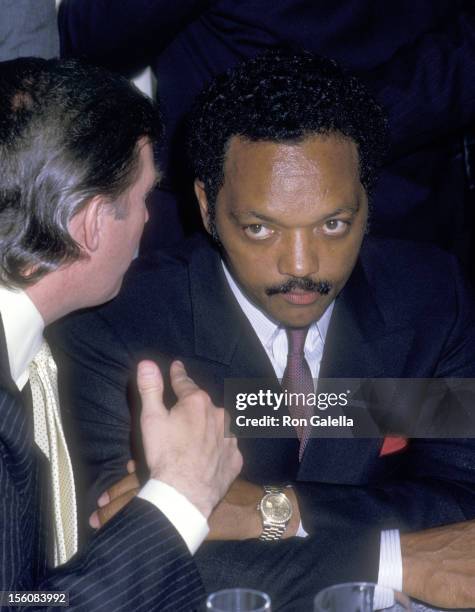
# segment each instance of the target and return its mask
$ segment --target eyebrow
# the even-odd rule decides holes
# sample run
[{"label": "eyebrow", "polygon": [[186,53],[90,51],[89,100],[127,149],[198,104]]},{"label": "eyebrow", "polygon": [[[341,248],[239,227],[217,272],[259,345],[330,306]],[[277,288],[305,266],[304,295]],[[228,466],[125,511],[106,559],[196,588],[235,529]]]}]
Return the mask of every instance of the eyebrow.
[{"label": "eyebrow", "polygon": [[[239,215],[245,217],[253,217],[261,221],[272,223],[279,223],[274,219],[266,215],[253,210],[248,211],[243,211],[242,213],[231,211],[230,214],[236,221],[240,222]],[[323,221],[329,219],[344,213],[349,213],[354,215],[358,212],[360,208],[360,204],[359,199],[356,205],[351,205],[339,207],[327,214],[320,219]]]}]

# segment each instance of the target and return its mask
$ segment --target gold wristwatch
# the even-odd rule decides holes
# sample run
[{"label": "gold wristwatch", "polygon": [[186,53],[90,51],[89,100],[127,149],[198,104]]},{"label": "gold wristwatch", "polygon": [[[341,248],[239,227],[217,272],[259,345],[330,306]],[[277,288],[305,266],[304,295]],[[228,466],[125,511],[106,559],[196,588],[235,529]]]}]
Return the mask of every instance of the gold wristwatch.
[{"label": "gold wristwatch", "polygon": [[264,495],[256,507],[261,514],[263,525],[263,530],[259,539],[266,541],[275,541],[281,539],[284,533],[292,515],[292,505],[289,499],[285,494],[285,487],[277,486],[264,485]]}]

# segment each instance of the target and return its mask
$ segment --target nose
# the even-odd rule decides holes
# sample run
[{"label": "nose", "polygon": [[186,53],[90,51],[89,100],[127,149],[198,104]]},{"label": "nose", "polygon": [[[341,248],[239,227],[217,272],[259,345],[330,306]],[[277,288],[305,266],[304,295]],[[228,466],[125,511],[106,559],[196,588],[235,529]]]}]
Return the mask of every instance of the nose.
[{"label": "nose", "polygon": [[295,277],[305,277],[315,275],[318,271],[319,261],[318,263],[317,242],[315,235],[303,229],[294,231],[283,242],[278,264],[278,269],[281,274]]}]

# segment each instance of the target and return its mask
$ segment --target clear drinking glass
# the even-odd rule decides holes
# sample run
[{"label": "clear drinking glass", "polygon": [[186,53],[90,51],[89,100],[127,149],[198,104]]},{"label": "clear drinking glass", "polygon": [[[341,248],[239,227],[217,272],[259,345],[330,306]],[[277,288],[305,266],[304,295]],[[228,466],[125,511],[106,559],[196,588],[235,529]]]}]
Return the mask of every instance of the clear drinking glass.
[{"label": "clear drinking glass", "polygon": [[233,588],[219,591],[210,595],[206,601],[206,609],[215,612],[271,612],[271,599],[266,593],[251,589],[241,588]]},{"label": "clear drinking glass", "polygon": [[314,612],[372,612],[378,610],[385,610],[389,612],[400,612],[407,611],[412,609],[410,600],[406,595],[392,590],[392,589],[369,583],[358,583],[353,583],[339,584],[327,588],[317,594],[314,600]]}]

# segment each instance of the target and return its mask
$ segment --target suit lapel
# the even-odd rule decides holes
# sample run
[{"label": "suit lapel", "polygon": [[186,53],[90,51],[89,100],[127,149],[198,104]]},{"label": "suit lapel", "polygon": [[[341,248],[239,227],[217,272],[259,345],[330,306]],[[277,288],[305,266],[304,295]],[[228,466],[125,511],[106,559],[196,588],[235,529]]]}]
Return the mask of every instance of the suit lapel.
[{"label": "suit lapel", "polygon": [[0,386],[9,391],[12,395],[18,399],[20,398],[20,394],[16,385],[11,376],[6,338],[3,323],[0,315]]},{"label": "suit lapel", "polygon": [[[193,250],[190,262],[190,285],[195,337],[195,354],[199,357],[224,365],[223,372],[217,385],[223,387],[223,379],[255,379],[255,386],[260,388],[260,380],[265,379],[266,385],[276,392],[281,390],[272,365],[254,330],[238,304],[225,279],[218,251],[207,246]],[[295,478],[298,465],[298,444],[296,439],[276,438],[240,438],[239,445],[245,459],[243,474],[255,482],[269,482]]]},{"label": "suit lapel", "polygon": [[412,328],[385,320],[384,315],[377,302],[360,259],[347,283],[337,299],[328,332],[320,372],[320,378],[374,378],[400,376],[411,344],[414,332]]},{"label": "suit lapel", "polygon": [[[347,283],[336,301],[326,340],[317,391],[323,391],[326,379],[356,378],[364,379],[401,376],[414,333],[412,329],[401,325],[395,326],[386,320],[376,300],[360,259]],[[347,437],[343,438],[314,438],[309,441],[298,474],[300,480],[315,479],[324,482],[362,483],[368,481],[378,468],[378,459],[382,438]],[[351,435],[351,431],[345,430],[345,435]]]},{"label": "suit lapel", "polygon": [[203,245],[192,252],[190,263],[190,288],[194,327],[195,345],[194,349],[197,356],[232,367],[233,374],[245,376],[275,377],[272,366],[252,327],[243,313],[225,279],[219,253],[216,249]]}]

